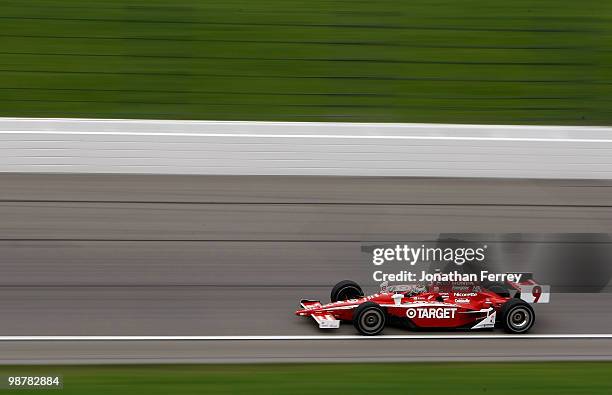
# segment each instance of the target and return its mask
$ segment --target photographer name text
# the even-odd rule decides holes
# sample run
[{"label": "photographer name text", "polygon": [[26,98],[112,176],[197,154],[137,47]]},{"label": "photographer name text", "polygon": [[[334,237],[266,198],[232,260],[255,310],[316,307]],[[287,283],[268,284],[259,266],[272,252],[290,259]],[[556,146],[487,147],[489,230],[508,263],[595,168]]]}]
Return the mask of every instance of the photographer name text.
[{"label": "photographer name text", "polygon": [[373,279],[378,282],[433,282],[475,282],[490,281],[503,282],[508,281],[518,283],[524,274],[518,273],[494,273],[484,270],[479,273],[461,273],[456,271],[444,273],[430,273],[424,270],[419,273],[403,270],[396,273],[385,273],[382,271],[375,271],[373,274]]}]

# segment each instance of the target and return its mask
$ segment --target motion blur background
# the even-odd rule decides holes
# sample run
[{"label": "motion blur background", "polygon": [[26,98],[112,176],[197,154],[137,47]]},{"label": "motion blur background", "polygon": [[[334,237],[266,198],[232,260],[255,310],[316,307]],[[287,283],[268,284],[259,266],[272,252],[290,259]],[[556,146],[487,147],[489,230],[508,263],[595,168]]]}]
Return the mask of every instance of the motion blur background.
[{"label": "motion blur background", "polygon": [[1,114],[5,116],[251,120],[409,122],[513,124],[612,124],[611,102],[612,4],[596,0],[520,0],[509,2],[481,0],[424,0],[402,1],[326,0],[205,1],[191,0],[115,0],[100,2],[73,0],[4,0],[0,5],[0,66]]},{"label": "motion blur background", "polygon": [[[293,124],[276,124],[274,140],[233,134],[236,124],[0,119],[0,335],[318,335],[311,322],[299,321],[292,313],[301,297],[328,298],[330,285],[349,276],[365,282],[371,292],[371,267],[363,265],[362,242],[410,241],[413,234],[473,234],[472,242],[493,241],[506,258],[528,257],[561,287],[550,305],[539,307],[535,334],[605,335],[611,326],[610,293],[602,293],[610,277],[609,254],[612,225],[612,129],[583,127],[612,125],[612,3],[603,1],[539,0],[416,0],[406,1],[322,0],[214,1],[164,0],[4,0],[0,2],[0,116],[241,121],[315,121],[511,125],[565,125],[570,128],[426,129],[414,131],[448,141],[364,140],[384,134],[412,133],[409,127],[395,131],[377,126],[300,125],[314,140],[287,139]],[[508,343],[504,340],[438,342],[432,339],[405,348],[403,343],[301,342],[193,343],[0,342],[0,361],[7,363],[221,362],[345,360],[611,359],[609,340]],[[316,141],[316,133],[332,134],[337,127],[356,136],[355,140]],[[230,174],[211,170],[217,161],[243,161],[240,169]],[[341,176],[319,164],[320,157],[352,171]],[[298,174],[288,163],[304,153],[311,155]],[[575,287],[576,268],[591,268],[587,282]],[[581,250],[593,245],[595,265],[583,265]],[[129,172],[137,161],[154,170]],[[273,124],[259,124],[258,133],[272,133]],[[436,149],[436,161],[428,161],[427,146]],[[229,135],[222,138],[201,136],[220,130]],[[491,136],[522,142],[484,141]],[[555,278],[557,263],[564,268],[563,278]],[[351,326],[342,326],[340,334],[353,334]],[[453,142],[454,132],[469,140]],[[241,134],[254,124],[239,124]],[[90,160],[91,168],[74,164]],[[523,389],[506,385],[514,393]]]}]

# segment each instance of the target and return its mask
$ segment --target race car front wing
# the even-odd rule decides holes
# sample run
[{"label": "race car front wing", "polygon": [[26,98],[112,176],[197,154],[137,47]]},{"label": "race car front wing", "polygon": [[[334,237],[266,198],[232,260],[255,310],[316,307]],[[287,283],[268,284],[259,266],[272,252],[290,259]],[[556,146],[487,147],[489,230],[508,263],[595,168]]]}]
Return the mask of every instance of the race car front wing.
[{"label": "race car front wing", "polygon": [[[320,329],[338,329],[340,325],[340,320],[338,320],[332,315],[328,313],[324,312],[317,312],[309,315],[317,322]],[[320,308],[322,306],[320,301],[310,300],[301,300],[300,304],[302,308],[307,310]]]}]

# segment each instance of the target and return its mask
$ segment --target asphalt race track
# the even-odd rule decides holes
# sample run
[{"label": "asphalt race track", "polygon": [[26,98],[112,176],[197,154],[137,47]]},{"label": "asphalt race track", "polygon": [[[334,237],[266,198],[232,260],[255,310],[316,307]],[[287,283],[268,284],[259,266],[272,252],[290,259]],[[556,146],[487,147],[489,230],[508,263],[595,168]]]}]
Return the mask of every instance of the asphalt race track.
[{"label": "asphalt race track", "polygon": [[[133,336],[284,335],[351,335],[356,333],[349,324],[332,333],[319,331],[311,321],[293,316],[300,297],[328,299],[330,286],[337,281],[349,277],[365,284],[368,291],[377,290],[360,249],[361,241],[404,240],[407,235],[457,232],[472,233],[600,232],[612,233],[612,183],[605,181],[580,181],[295,177],[252,177],[0,174],[0,254],[2,273],[0,280],[0,336],[99,335]],[[0,341],[0,361],[13,363],[82,362],[250,362],[342,360],[365,360],[612,359],[612,339],[494,339],[325,340],[87,341]],[[608,334],[612,325],[612,293],[553,293],[551,305],[536,305],[538,319],[532,334]],[[384,334],[411,334],[390,327]]]},{"label": "asphalt race track", "polygon": [[577,360],[610,360],[612,356],[610,350],[611,339],[533,339],[473,340],[463,339],[441,340],[378,340],[300,341],[265,340],[261,341],[164,341],[66,342],[0,342],[1,362],[13,364],[51,363],[66,364],[91,363],[240,363],[263,362],[269,363],[292,362],[326,362],[419,361],[423,362],[438,361],[492,361]]}]

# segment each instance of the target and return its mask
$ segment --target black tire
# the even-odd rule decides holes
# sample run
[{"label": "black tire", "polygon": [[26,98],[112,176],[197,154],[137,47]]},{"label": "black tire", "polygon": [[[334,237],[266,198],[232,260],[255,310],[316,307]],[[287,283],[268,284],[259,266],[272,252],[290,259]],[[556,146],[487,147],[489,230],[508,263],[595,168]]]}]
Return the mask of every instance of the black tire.
[{"label": "black tire", "polygon": [[380,334],[384,329],[386,322],[386,312],[377,303],[371,302],[365,302],[358,306],[355,310],[353,317],[353,324],[358,331],[363,335],[372,336]]},{"label": "black tire", "polygon": [[332,289],[330,297],[332,303],[333,302],[342,301],[352,299],[357,299],[363,297],[364,295],[362,288],[356,282],[349,280],[343,280],[336,284]]},{"label": "black tire", "polygon": [[490,291],[502,297],[510,298],[510,293],[507,288],[498,285],[494,285],[487,289]]},{"label": "black tire", "polygon": [[527,333],[531,328],[535,322],[535,314],[533,309],[529,304],[522,300],[518,299],[511,299],[503,305],[501,311],[501,325],[507,333],[512,333],[516,334]]}]

